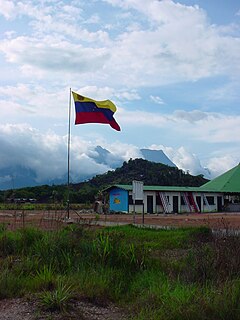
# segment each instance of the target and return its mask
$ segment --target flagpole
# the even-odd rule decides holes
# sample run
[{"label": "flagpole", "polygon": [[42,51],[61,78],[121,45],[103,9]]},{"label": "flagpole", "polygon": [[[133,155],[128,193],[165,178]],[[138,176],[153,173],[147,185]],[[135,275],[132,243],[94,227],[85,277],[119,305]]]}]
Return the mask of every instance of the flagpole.
[{"label": "flagpole", "polygon": [[70,214],[70,146],[71,138],[70,140],[71,134],[71,87],[70,89],[69,102],[69,106],[68,123],[68,145],[67,162],[67,198],[67,217],[69,220]]}]

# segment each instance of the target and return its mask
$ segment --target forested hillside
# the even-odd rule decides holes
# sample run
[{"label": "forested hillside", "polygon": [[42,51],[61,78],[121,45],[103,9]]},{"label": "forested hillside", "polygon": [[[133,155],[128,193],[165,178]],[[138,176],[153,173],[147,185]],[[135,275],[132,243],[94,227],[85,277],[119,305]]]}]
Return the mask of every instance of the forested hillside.
[{"label": "forested hillside", "polygon": [[[97,193],[106,187],[113,184],[131,184],[133,180],[138,180],[143,181],[145,185],[179,186],[200,186],[208,181],[201,175],[197,176],[193,176],[188,173],[185,173],[177,168],[167,166],[163,164],[156,163],[141,159],[137,159],[133,160],[131,158],[128,162],[124,162],[122,166],[113,171],[109,171],[104,174],[95,176],[95,177],[88,181],[70,185],[70,203],[78,203],[93,202]],[[39,202],[63,202],[67,200],[67,186],[65,185],[52,186],[44,185],[45,186],[23,188],[15,190],[1,191],[1,200],[5,201],[10,198],[34,198]]]},{"label": "forested hillside", "polygon": [[193,176],[187,173],[185,173],[177,168],[164,165],[165,164],[150,162],[143,159],[139,159],[131,160],[131,158],[128,162],[124,162],[122,166],[113,171],[110,171],[102,175],[98,175],[89,181],[90,184],[97,186],[112,184],[128,184],[132,183],[132,180],[138,180],[143,181],[145,185],[151,185],[174,186],[199,186],[207,182],[209,180],[204,179],[202,175],[197,176]]}]

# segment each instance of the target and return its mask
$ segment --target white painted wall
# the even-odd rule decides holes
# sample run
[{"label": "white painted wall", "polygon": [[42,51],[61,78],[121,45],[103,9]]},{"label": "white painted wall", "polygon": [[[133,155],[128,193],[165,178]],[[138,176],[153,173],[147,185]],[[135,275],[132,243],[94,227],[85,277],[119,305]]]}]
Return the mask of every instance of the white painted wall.
[{"label": "white painted wall", "polygon": [[[223,204],[223,197],[221,193],[205,193],[206,196],[213,196],[214,198],[214,205],[204,205],[203,194],[203,193],[198,192],[193,192],[193,196],[196,202],[196,197],[199,196],[201,197],[201,212],[216,212],[217,210],[217,197],[220,196],[222,197],[222,206]],[[173,197],[176,196],[178,197],[178,212],[181,213],[189,213],[189,210],[187,205],[181,205],[181,193],[179,192],[165,192],[165,195],[169,197],[169,209],[170,213],[173,212]],[[163,213],[163,208],[161,205],[157,205],[156,202],[156,196],[158,192],[154,191],[144,191],[144,195],[143,199],[144,205],[144,213],[147,213],[147,196],[152,196],[153,198],[153,210],[154,214]],[[135,212],[138,213],[142,213],[143,211],[143,206],[141,205],[135,205]],[[129,212],[132,213],[134,209],[134,205],[129,205]],[[131,191],[129,194],[132,195]]]}]

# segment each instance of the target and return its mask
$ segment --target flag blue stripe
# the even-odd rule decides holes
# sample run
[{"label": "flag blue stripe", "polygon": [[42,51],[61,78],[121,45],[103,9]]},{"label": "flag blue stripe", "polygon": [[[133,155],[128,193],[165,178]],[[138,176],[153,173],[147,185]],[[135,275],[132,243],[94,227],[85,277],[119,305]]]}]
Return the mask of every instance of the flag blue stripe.
[{"label": "flag blue stripe", "polygon": [[113,119],[113,114],[114,114],[110,109],[104,108],[98,108],[94,102],[81,102],[75,101],[75,105],[76,113],[87,112],[99,112],[104,114],[106,118],[110,121]]}]

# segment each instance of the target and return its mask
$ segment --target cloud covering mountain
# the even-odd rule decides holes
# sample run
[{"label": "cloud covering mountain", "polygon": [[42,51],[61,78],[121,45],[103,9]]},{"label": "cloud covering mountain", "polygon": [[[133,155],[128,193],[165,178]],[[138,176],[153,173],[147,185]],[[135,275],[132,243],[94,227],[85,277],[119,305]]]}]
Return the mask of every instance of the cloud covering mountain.
[{"label": "cloud covering mountain", "polygon": [[[0,156],[0,189],[6,189],[32,185],[66,183],[67,179],[67,136],[61,136],[49,131],[44,134],[33,128],[27,125],[2,125],[0,128],[0,143],[1,147]],[[101,174],[120,166],[121,166],[123,161],[127,161],[131,158],[145,158],[153,161],[162,162],[163,158],[169,162],[169,164],[175,165],[179,168],[189,172],[194,175],[202,174],[209,178],[214,177],[230,168],[236,164],[236,160],[229,155],[224,158],[216,157],[207,164],[208,170],[203,167],[196,155],[192,154],[183,147],[176,149],[159,145],[153,145],[141,150],[137,146],[120,143],[109,144],[103,140],[93,143],[76,136],[71,136],[71,148],[70,159],[71,167],[70,172],[71,182],[75,183],[89,178],[97,174]],[[158,158],[153,159],[157,154]]]}]

